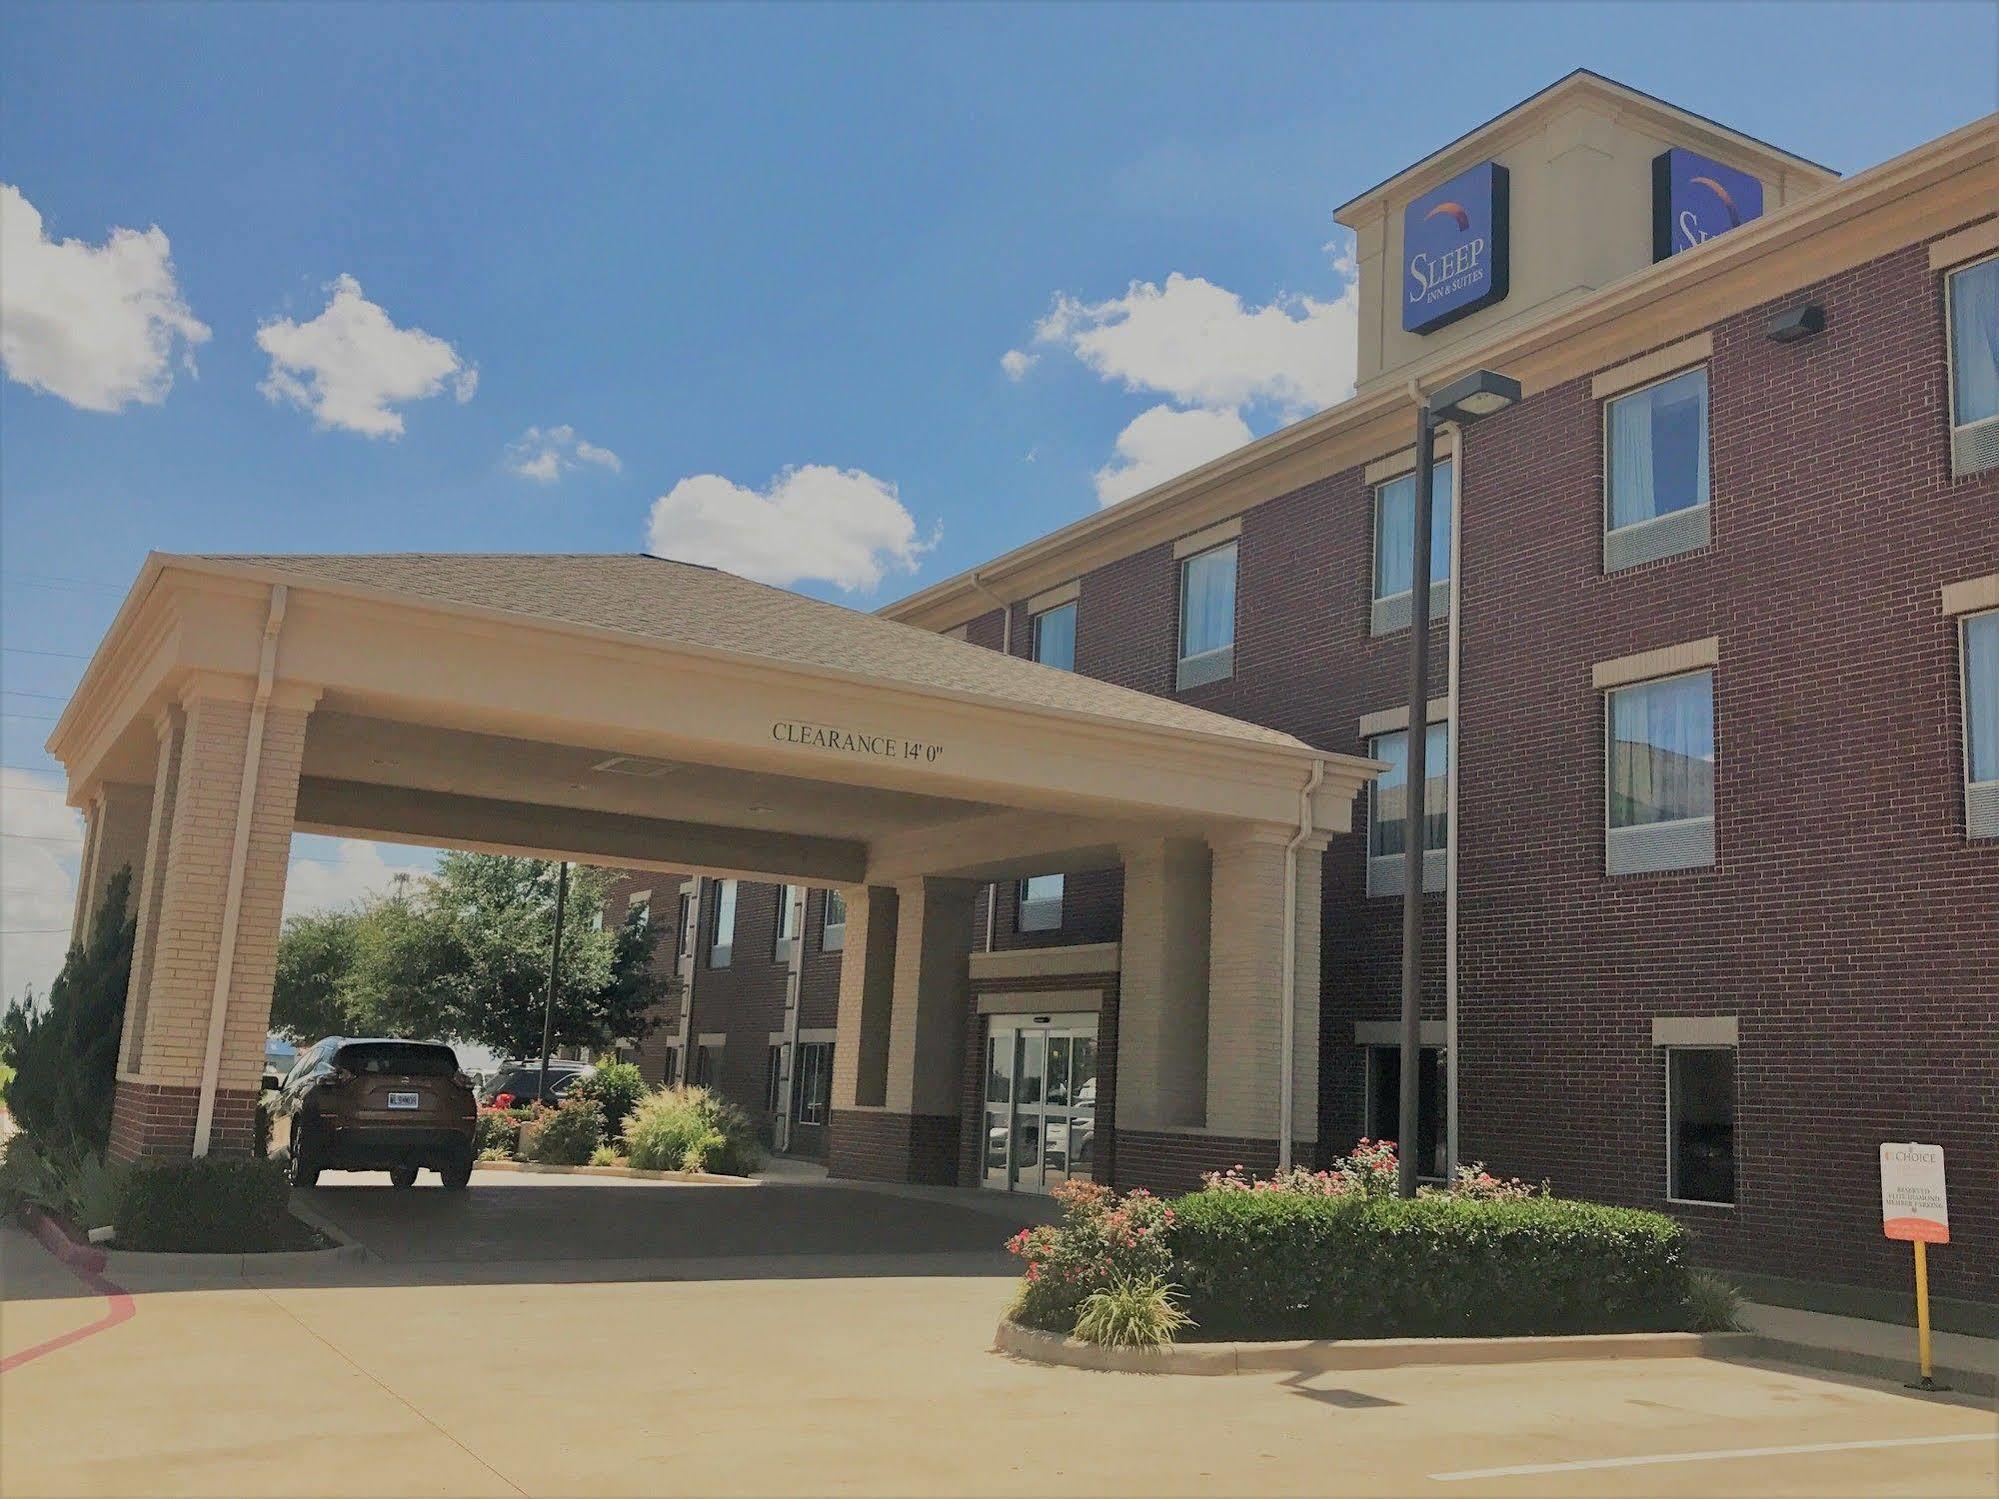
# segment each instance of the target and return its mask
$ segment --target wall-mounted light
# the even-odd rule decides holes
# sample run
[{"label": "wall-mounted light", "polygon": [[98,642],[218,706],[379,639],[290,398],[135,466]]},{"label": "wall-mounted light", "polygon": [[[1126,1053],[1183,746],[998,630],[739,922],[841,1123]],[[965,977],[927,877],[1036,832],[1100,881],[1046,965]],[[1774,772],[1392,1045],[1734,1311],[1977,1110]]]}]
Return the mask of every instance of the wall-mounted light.
[{"label": "wall-mounted light", "polygon": [[1824,331],[1827,321],[1825,310],[1820,305],[1808,303],[1779,313],[1772,317],[1766,328],[1766,338],[1783,345],[1805,341]]}]

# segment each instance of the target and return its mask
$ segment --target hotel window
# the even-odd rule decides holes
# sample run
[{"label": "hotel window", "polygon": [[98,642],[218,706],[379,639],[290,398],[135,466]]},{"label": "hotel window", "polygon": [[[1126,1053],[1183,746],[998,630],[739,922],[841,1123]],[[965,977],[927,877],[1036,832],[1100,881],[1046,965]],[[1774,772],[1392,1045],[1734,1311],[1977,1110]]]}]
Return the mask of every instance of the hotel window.
[{"label": "hotel window", "polygon": [[765,1081],[764,1112],[774,1116],[780,1112],[781,1105],[784,1047],[780,1044],[769,1044],[767,1048],[766,1077]]},{"label": "hotel window", "polygon": [[775,922],[773,957],[780,961],[788,960],[790,947],[796,938],[800,901],[801,887],[785,885],[779,888],[779,902]]},{"label": "hotel window", "polygon": [[[1411,621],[1416,498],[1416,475],[1412,472],[1380,485],[1375,491],[1374,578],[1370,633],[1378,636],[1409,627]],[[1453,464],[1447,461],[1433,467],[1430,576],[1432,587],[1430,613],[1433,620],[1448,613],[1454,480]]]},{"label": "hotel window", "polygon": [[1182,560],[1180,567],[1181,597],[1180,636],[1176,688],[1180,690],[1232,676],[1237,582],[1237,542],[1231,541]]},{"label": "hotel window", "polygon": [[1952,423],[1952,463],[1954,475],[1963,476],[1999,466],[1999,256],[1951,272],[1946,281],[1950,331],[1950,376]]},{"label": "hotel window", "polygon": [[1706,670],[1615,689],[1606,694],[1607,874],[1620,875],[1699,867],[1714,864],[1714,745],[1713,672]]},{"label": "hotel window", "polygon": [[1966,617],[1961,621],[1967,780],[1967,831],[1970,838],[1999,839],[1999,609]]},{"label": "hotel window", "polygon": [[[1443,1050],[1424,1046],[1419,1053],[1418,1123],[1416,1157],[1419,1175],[1440,1180],[1448,1175],[1447,1084]],[[1400,1133],[1400,1046],[1371,1044],[1367,1049],[1366,1106],[1364,1132],[1369,1139],[1395,1139]]]},{"label": "hotel window", "polygon": [[1707,545],[1710,535],[1709,503],[1708,374],[1700,367],[1605,402],[1607,491],[1604,565],[1607,572],[1684,553]]},{"label": "hotel window", "polygon": [[695,1054],[693,1083],[698,1086],[712,1086],[720,1076],[724,1045],[715,1043],[703,1043],[696,1048]]},{"label": "hotel window", "polygon": [[1673,1201],[1729,1206],[1735,1203],[1734,1131],[1735,1115],[1734,1081],[1735,1050],[1727,1047],[1697,1048],[1665,1047],[1667,1106],[1667,1195]]},{"label": "hotel window", "polygon": [[813,1042],[800,1044],[798,1051],[798,1073],[794,1089],[796,1122],[803,1125],[823,1125],[826,1121],[830,1098],[833,1043]]},{"label": "hotel window", "polygon": [[1017,890],[1017,907],[1016,930],[1022,932],[1057,930],[1061,927],[1065,877],[1062,873],[1029,877],[1020,881]]},{"label": "hotel window", "polygon": [[1074,671],[1076,635],[1077,604],[1073,601],[1034,615],[1032,623],[1033,656],[1037,662],[1064,670]]},{"label": "hotel window", "polygon": [[662,1086],[669,1088],[677,1086],[680,1081],[680,1049],[676,1047],[667,1047],[664,1051],[662,1061]]},{"label": "hotel window", "polygon": [[[1371,896],[1400,895],[1405,890],[1408,734],[1404,731],[1372,737],[1368,742],[1368,757],[1387,762],[1389,767],[1371,783],[1369,795],[1367,893]],[[1435,722],[1427,727],[1426,742],[1423,890],[1444,890],[1447,871],[1449,725]]]},{"label": "hotel window", "polygon": [[827,889],[825,899],[822,925],[821,952],[838,952],[844,949],[847,910],[844,895],[838,889]]},{"label": "hotel window", "polygon": [[738,881],[732,879],[718,881],[709,944],[709,967],[714,968],[728,967],[731,963],[736,917]]}]

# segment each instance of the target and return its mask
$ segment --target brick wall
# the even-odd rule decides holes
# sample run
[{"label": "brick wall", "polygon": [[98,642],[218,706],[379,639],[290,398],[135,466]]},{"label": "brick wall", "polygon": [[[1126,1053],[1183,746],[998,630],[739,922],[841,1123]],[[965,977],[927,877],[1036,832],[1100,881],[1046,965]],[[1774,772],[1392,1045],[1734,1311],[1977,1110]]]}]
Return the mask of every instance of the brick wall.
[{"label": "brick wall", "polygon": [[[132,1079],[117,1080],[108,1150],[112,1159],[128,1162],[144,1158],[186,1159],[192,1151],[199,1096],[198,1087],[151,1084]],[[249,1156],[254,1146],[254,1116],[258,1095],[254,1090],[218,1089],[211,1125],[210,1154],[220,1157]]]},{"label": "brick wall", "polygon": [[953,1116],[909,1115],[875,1111],[836,1110],[831,1113],[828,1134],[828,1162],[831,1175],[856,1179],[939,1185],[957,1185],[960,1121]]}]

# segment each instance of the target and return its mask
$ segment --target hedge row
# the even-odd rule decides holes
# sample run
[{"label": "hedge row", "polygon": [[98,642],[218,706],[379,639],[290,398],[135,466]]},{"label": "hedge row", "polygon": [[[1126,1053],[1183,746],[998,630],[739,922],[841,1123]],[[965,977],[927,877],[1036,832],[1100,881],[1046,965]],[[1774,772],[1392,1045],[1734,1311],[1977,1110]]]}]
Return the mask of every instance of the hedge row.
[{"label": "hedge row", "polygon": [[1410,1336],[1491,1336],[1665,1330],[1689,1326],[1689,1269],[1685,1228],[1662,1214],[1545,1197],[1492,1201],[1438,1195],[1415,1199],[1206,1191],[1174,1201],[1171,1240],[1177,1277],[1203,1340]]}]

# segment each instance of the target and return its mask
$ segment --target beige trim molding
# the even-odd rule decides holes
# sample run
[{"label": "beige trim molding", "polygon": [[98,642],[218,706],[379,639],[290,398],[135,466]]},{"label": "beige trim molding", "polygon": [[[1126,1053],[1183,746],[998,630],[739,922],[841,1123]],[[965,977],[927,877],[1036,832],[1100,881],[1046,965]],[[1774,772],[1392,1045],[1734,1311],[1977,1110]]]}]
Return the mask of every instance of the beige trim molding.
[{"label": "beige trim molding", "polygon": [[1004,981],[1118,973],[1120,969],[1120,944],[1114,942],[972,953],[970,957],[970,980],[975,981]]},{"label": "beige trim molding", "polygon": [[1072,580],[1067,583],[1034,596],[1025,602],[1024,608],[1031,617],[1077,600],[1080,592],[1080,580]]},{"label": "beige trim molding", "polygon": [[798,1044],[833,1044],[837,1038],[836,1027],[812,1027],[799,1029],[796,1038]]},{"label": "beige trim molding", "polygon": [[[1416,467],[1416,448],[1412,445],[1395,453],[1368,463],[1363,470],[1364,484],[1371,489],[1382,483],[1410,472]],[[1448,461],[1451,455],[1449,443],[1440,442],[1433,444],[1433,461],[1440,463]]]},{"label": "beige trim molding", "polygon": [[1704,331],[1694,336],[1598,374],[1592,379],[1592,397],[1599,400],[1634,389],[1679,370],[1711,359],[1713,354],[1712,332]]},{"label": "beige trim molding", "polygon": [[1929,249],[1929,264],[1932,271],[1952,268],[1999,248],[1999,217],[1994,217],[1933,241]]},{"label": "beige trim molding", "polygon": [[1238,516],[1178,539],[1174,544],[1174,558],[1178,560],[1204,552],[1239,537],[1242,529],[1242,516]]},{"label": "beige trim molding", "polygon": [[696,1047],[726,1047],[728,1032],[707,1032],[696,1034]]},{"label": "beige trim molding", "polygon": [[1654,1047],[1733,1046],[1738,1045],[1738,1018],[1731,1016],[1654,1018],[1652,1022],[1652,1043]]},{"label": "beige trim molding", "polygon": [[[1406,730],[1408,719],[1407,704],[1381,710],[1364,715],[1358,722],[1358,732],[1361,739]],[[1447,722],[1451,715],[1451,700],[1447,695],[1429,699],[1426,705],[1426,723]]]},{"label": "beige trim molding", "polygon": [[1999,572],[1983,577],[1960,581],[1944,586],[1941,592],[1941,606],[1944,616],[1954,616],[1999,607]]},{"label": "beige trim molding", "polygon": [[[1398,1021],[1356,1021],[1353,1025],[1353,1040],[1356,1045],[1392,1046],[1400,1047],[1401,1042],[1401,1027]],[[1445,1022],[1438,1020],[1421,1021],[1421,1045],[1426,1046],[1443,1046],[1446,1042]]]},{"label": "beige trim molding", "polygon": [[1100,989],[981,993],[978,997],[978,1013],[982,1015],[1033,1013],[1060,1014],[1083,1013],[1097,1013],[1101,1011],[1103,994]]},{"label": "beige trim molding", "polygon": [[1601,690],[1718,666],[1718,636],[1711,636],[1700,640],[1645,651],[1593,664],[1592,669],[1592,687]]}]

